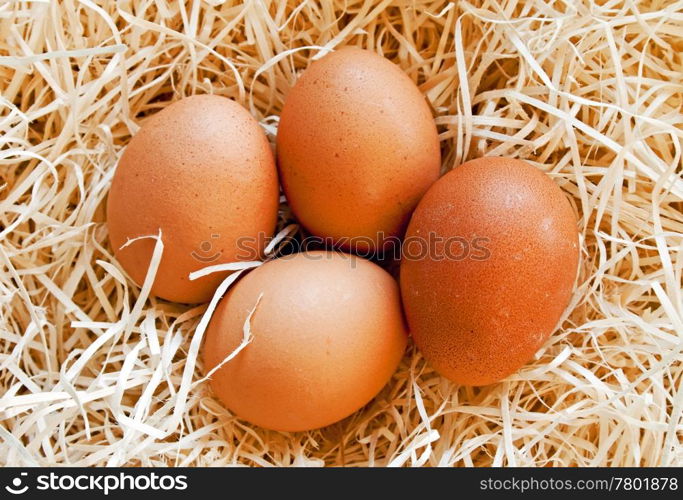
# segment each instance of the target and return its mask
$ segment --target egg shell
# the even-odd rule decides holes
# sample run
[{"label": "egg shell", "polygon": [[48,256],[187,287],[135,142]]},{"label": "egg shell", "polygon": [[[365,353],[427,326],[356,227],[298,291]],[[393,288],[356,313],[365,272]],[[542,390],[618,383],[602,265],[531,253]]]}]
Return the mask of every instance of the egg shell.
[{"label": "egg shell", "polygon": [[265,428],[284,431],[303,431],[322,427],[343,419],[369,402],[389,380],[399,363],[408,341],[402,315],[398,285],[392,277],[377,265],[358,257],[333,252],[315,251],[290,255],[264,264],[241,279],[219,304],[208,326],[203,354],[205,370],[209,371],[237,348],[243,338],[243,327],[251,310],[255,311],[249,323],[254,340],[210,377],[210,383],[216,396],[234,413],[252,423]]},{"label": "egg shell", "polygon": [[412,211],[429,186],[438,178],[440,166],[440,151],[437,130],[427,101],[413,82],[400,68],[388,60],[370,51],[349,47],[327,55],[312,64],[302,75],[286,97],[277,134],[277,152],[281,181],[289,204],[301,224],[313,234],[331,240],[343,248],[357,250],[383,250],[394,243],[393,237],[402,236]]},{"label": "egg shell", "polygon": [[[400,274],[402,296],[410,332],[428,362],[443,375],[457,383],[476,386],[491,384],[508,376],[527,363],[556,327],[570,300],[577,271],[579,254],[577,222],[570,204],[560,188],[544,173],[524,161],[493,157],[484,157],[460,165],[436,182],[423,198],[414,213],[407,231]],[[433,241],[428,252],[418,241]]]},{"label": "egg shell", "polygon": [[274,158],[265,134],[253,117],[238,103],[220,96],[202,95],[181,99],[150,117],[130,141],[116,169],[108,199],[107,220],[111,243],[120,264],[137,284],[141,284],[146,276],[155,243],[153,239],[141,239],[121,248],[129,239],[162,232],[163,254],[152,289],[154,295],[177,302],[197,303],[209,300],[217,286],[228,273],[215,273],[190,282],[188,274],[207,266],[239,260],[258,260],[266,241],[274,232],[279,202],[279,188]]}]

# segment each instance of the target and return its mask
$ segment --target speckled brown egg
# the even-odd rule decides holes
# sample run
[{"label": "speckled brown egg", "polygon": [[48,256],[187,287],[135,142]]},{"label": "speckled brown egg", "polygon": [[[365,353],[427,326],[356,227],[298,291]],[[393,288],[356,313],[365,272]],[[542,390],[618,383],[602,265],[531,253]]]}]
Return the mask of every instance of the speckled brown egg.
[{"label": "speckled brown egg", "polygon": [[506,377],[528,362],[556,327],[570,300],[577,270],[579,254],[577,222],[572,207],[561,190],[546,174],[523,161],[486,156],[458,166],[433,185],[415,210],[407,231],[400,276],[403,301],[410,332],[428,362],[443,375],[457,383],[477,386],[490,384]]},{"label": "speckled brown egg", "polygon": [[358,250],[386,249],[397,236],[402,236],[411,213],[421,197],[439,175],[440,153],[437,130],[427,101],[413,82],[400,68],[388,60],[372,52],[355,48],[344,48],[325,56],[311,65],[302,75],[286,97],[277,135],[277,154],[281,180],[288,201],[299,222],[312,233],[344,248]]},{"label": "speckled brown egg", "polygon": [[209,371],[234,351],[243,339],[243,327],[250,313],[254,311],[249,324],[253,338],[247,346],[211,376],[210,383],[216,396],[235,414],[252,423],[270,429],[285,431],[302,431],[326,426],[346,417],[370,401],[388,381],[398,365],[406,346],[407,338],[402,315],[398,285],[390,275],[378,266],[361,258],[340,253],[316,251],[295,254],[266,263],[241,279],[219,304],[208,327],[203,351],[205,370]]},{"label": "speckled brown egg", "polygon": [[108,199],[107,218],[110,240],[118,261],[135,282],[141,284],[146,276],[155,243],[153,239],[140,239],[121,249],[128,239],[162,232],[163,254],[152,289],[153,294],[172,301],[192,303],[207,301],[227,273],[216,273],[191,282],[188,274],[207,266],[239,260],[258,259],[267,238],[274,232],[279,200],[278,178],[273,155],[266,137],[256,120],[239,104],[224,97],[203,95],[183,98],[147,119],[128,145],[116,169]]}]

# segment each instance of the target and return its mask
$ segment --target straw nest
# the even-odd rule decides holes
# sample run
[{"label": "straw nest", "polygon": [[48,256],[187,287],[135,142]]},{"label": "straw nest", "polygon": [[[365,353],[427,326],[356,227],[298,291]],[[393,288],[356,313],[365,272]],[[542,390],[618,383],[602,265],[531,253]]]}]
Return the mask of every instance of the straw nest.
[{"label": "straw nest", "polygon": [[[365,0],[283,2],[255,0],[242,4],[212,0],[190,2],[65,0],[3,3],[0,7],[0,418],[0,463],[10,465],[337,465],[402,466],[499,465],[535,466],[683,464],[682,378],[683,320],[683,181],[681,177],[683,125],[683,2],[667,0],[630,1],[460,0],[456,2]],[[440,132],[444,171],[483,154],[525,158],[548,173],[570,198],[580,217],[582,264],[576,292],[562,324],[529,365],[502,382],[482,389],[456,386],[432,371],[412,346],[392,380],[371,404],[338,424],[315,432],[288,434],[255,428],[229,414],[210,394],[198,359],[206,309],[159,301],[127,279],[111,254],[104,217],[104,204],[117,160],[142,118],[183,96],[208,92],[228,96],[245,105],[274,139],[285,94],[310,62],[333,48],[351,44],[371,49],[394,61],[417,83],[431,103]],[[290,223],[284,206],[280,230]]]}]

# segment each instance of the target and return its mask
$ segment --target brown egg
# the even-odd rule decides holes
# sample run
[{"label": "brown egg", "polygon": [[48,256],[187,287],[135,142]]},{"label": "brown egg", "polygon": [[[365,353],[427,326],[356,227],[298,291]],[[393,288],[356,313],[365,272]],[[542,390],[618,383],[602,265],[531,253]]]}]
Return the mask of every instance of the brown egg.
[{"label": "brown egg", "polygon": [[388,381],[400,362],[407,340],[401,309],[399,289],[393,278],[377,265],[358,257],[332,252],[315,251],[290,255],[267,263],[246,275],[219,304],[208,327],[204,349],[205,371],[215,367],[241,343],[246,318],[259,302],[250,322],[253,339],[242,351],[216,371],[209,380],[214,392],[223,403],[237,415],[254,424],[270,429],[285,431],[302,431],[326,426],[346,417],[369,402]]},{"label": "brown egg", "polygon": [[374,53],[356,48],[345,48],[327,55],[309,67],[288,94],[281,116],[277,138],[278,165],[284,190],[292,210],[303,226],[315,235],[325,238],[346,249],[363,250],[385,249],[392,244],[393,237],[402,235],[412,210],[429,186],[438,178],[440,165],[439,139],[430,109],[424,97],[409,77],[390,61]]},{"label": "brown egg", "polygon": [[400,277],[403,301],[410,331],[417,345],[431,365],[443,375],[457,383],[476,386],[490,384],[504,378],[529,361],[555,328],[570,299],[578,265],[578,234],[576,218],[568,201],[559,187],[543,172],[520,160],[487,157],[471,161],[457,167],[433,185],[415,210],[407,231]]},{"label": "brown egg", "polygon": [[149,118],[127,146],[116,170],[108,199],[107,220],[111,243],[118,261],[135,282],[141,285],[146,275],[155,243],[152,239],[138,240],[121,249],[128,239],[157,234],[161,228],[164,251],[152,290],[153,294],[172,301],[194,303],[208,300],[226,273],[216,273],[191,282],[188,277],[191,272],[210,265],[240,260],[258,259],[266,240],[274,232],[279,201],[279,192],[276,167],[266,136],[254,118],[236,102],[220,96],[203,95],[186,98],[176,102]]}]

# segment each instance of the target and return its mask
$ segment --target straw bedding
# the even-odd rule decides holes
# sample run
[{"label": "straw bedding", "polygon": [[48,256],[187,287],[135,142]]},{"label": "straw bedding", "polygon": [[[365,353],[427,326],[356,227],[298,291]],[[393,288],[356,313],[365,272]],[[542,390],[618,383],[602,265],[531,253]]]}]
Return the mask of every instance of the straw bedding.
[{"label": "straw bedding", "polygon": [[[366,0],[283,2],[254,0],[242,3],[217,1],[64,1],[2,2],[0,16],[0,461],[4,465],[229,465],[466,466],[683,465],[683,354],[683,182],[682,176],[683,103],[683,2],[667,0],[472,0],[455,2]],[[285,94],[311,60],[345,44],[360,45],[390,58],[417,82],[431,104],[440,131],[444,171],[483,154],[525,158],[548,173],[567,194],[580,217],[582,262],[575,294],[560,327],[529,365],[503,382],[484,388],[459,387],[437,375],[411,346],[393,379],[372,404],[336,425],[315,432],[288,434],[257,429],[232,416],[210,394],[198,360],[207,307],[172,304],[149,296],[148,286],[135,287],[113,259],[104,218],[104,204],[118,157],[143,118],[182,96],[208,92],[234,98],[250,110],[273,140]],[[284,203],[279,230],[292,223]]]}]

